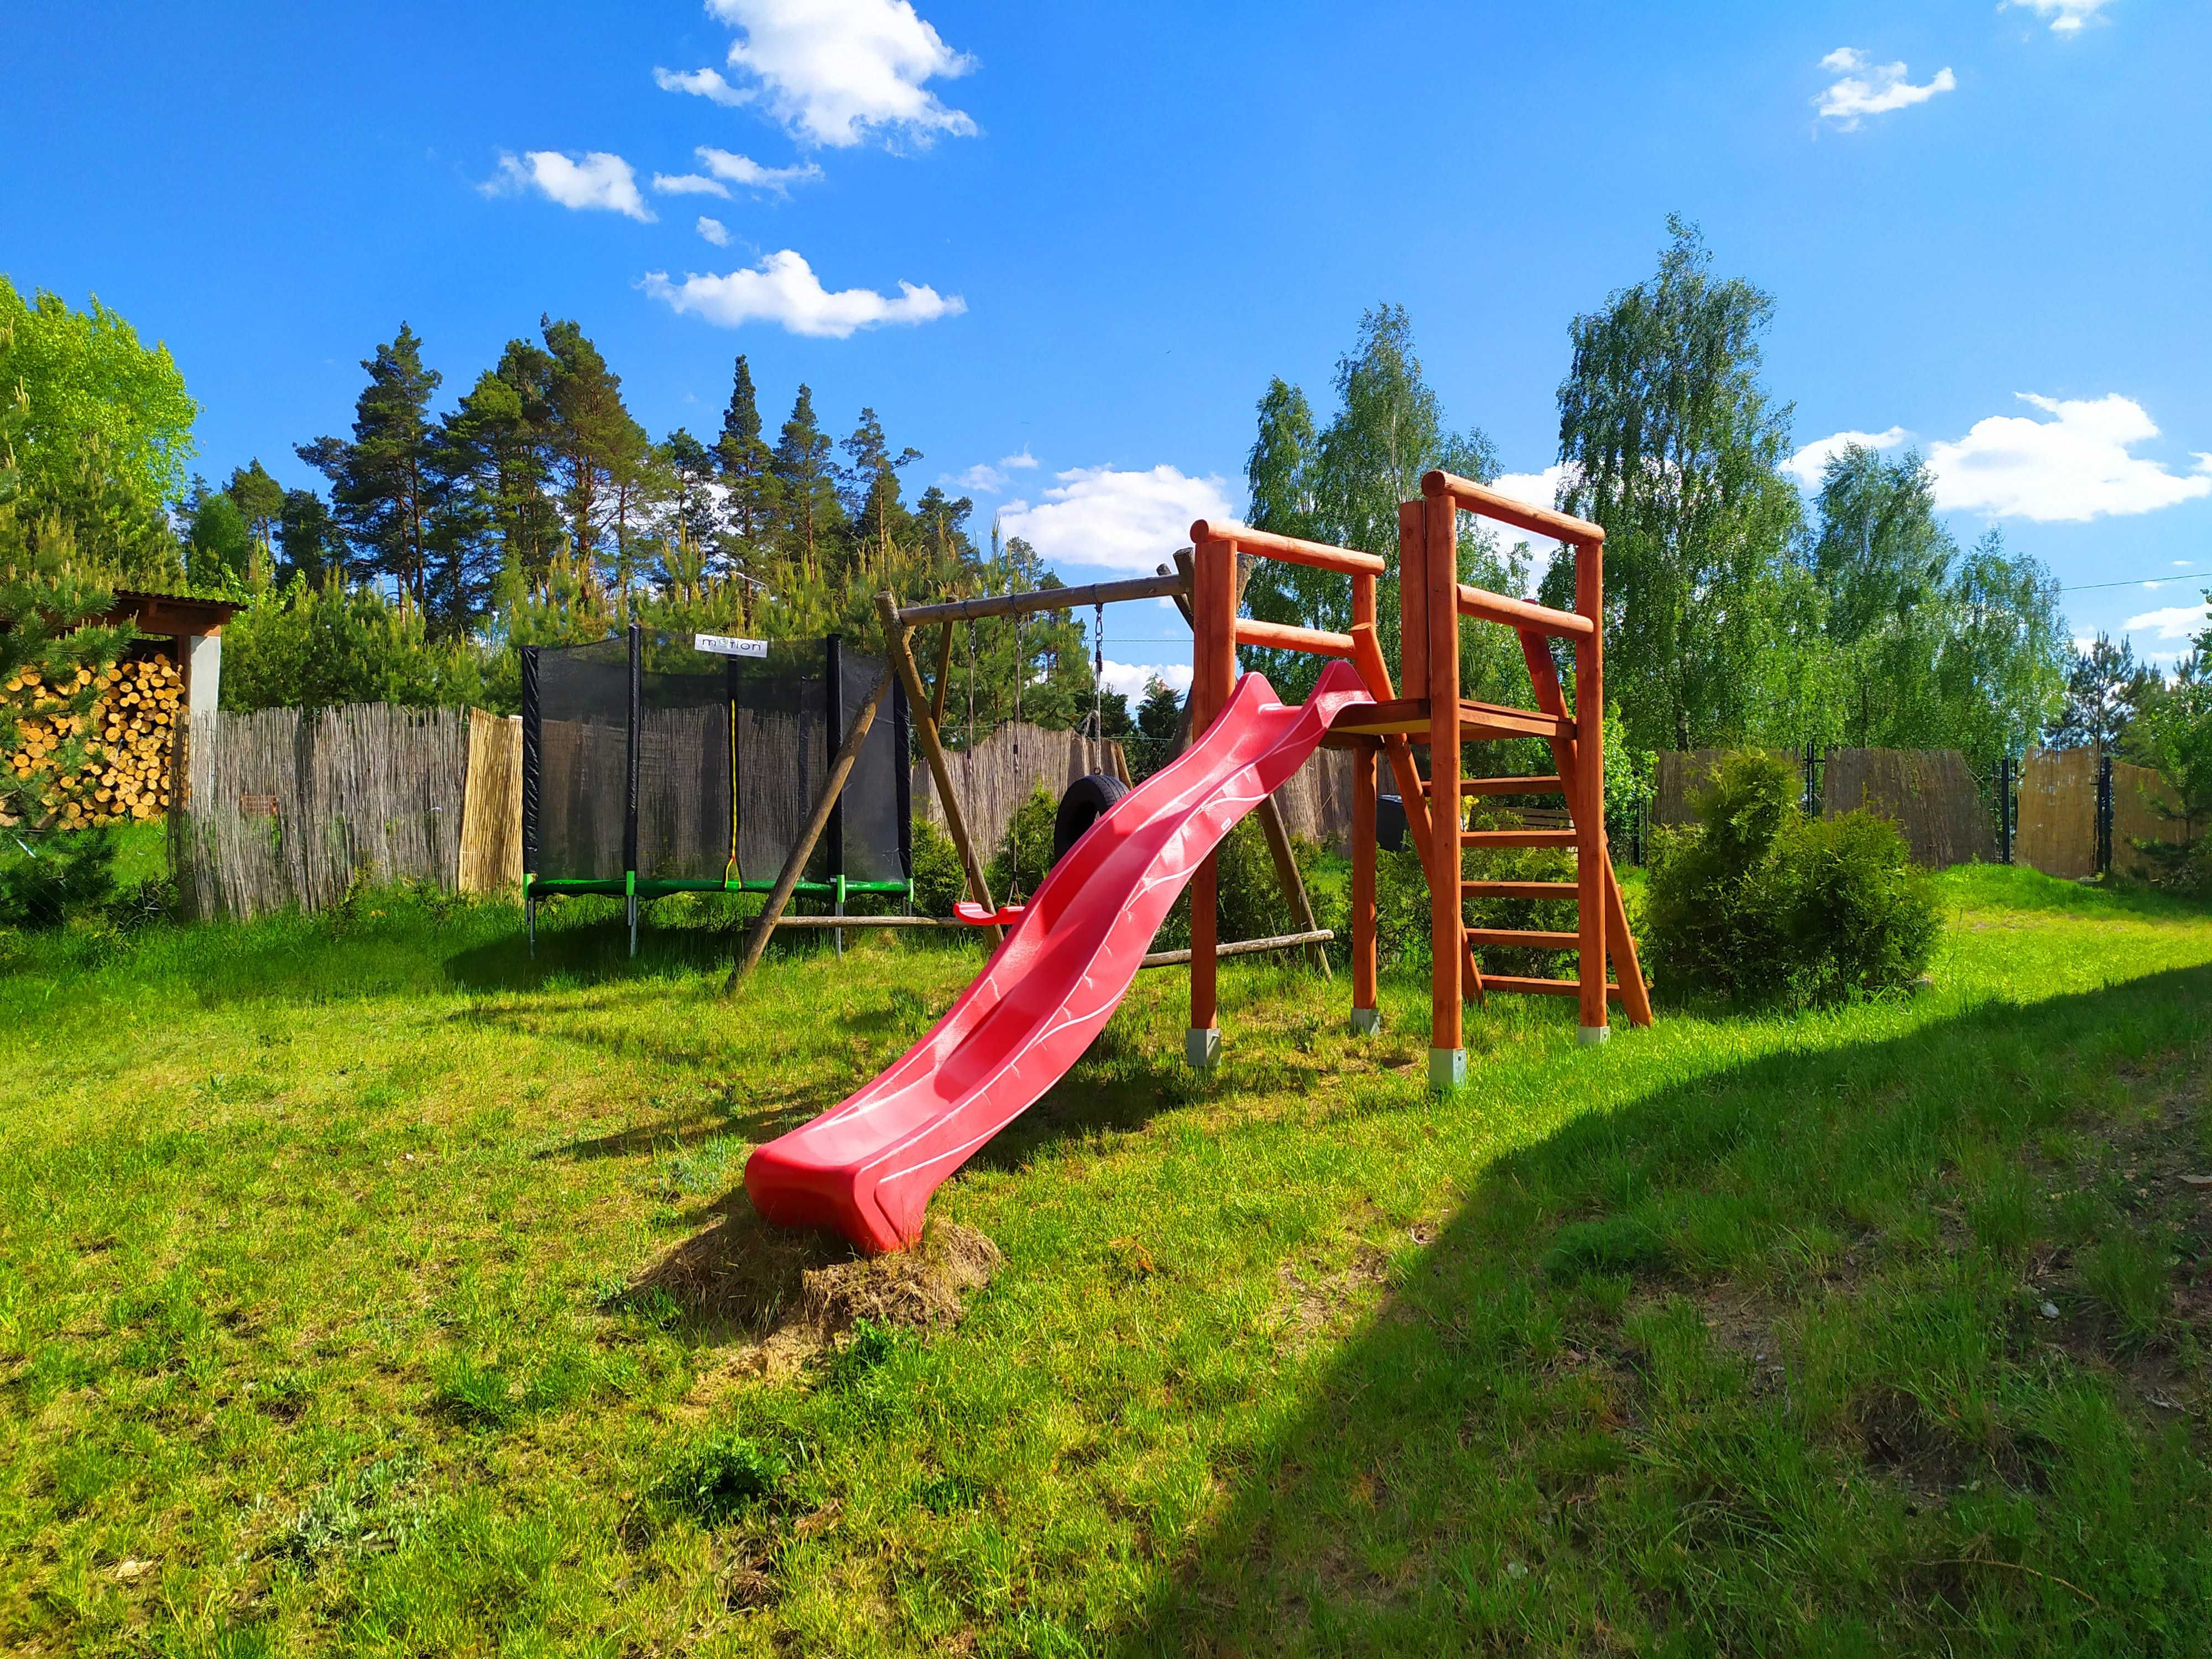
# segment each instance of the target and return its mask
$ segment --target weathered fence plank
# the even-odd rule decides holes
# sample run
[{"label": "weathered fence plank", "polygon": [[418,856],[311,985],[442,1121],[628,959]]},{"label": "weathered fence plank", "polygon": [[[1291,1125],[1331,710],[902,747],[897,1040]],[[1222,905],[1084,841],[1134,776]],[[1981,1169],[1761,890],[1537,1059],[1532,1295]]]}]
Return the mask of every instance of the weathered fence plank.
[{"label": "weathered fence plank", "polygon": [[520,811],[522,777],[520,717],[501,717],[473,708],[470,711],[467,772],[464,795],[458,876],[459,891],[501,894],[519,888],[522,872]]}]

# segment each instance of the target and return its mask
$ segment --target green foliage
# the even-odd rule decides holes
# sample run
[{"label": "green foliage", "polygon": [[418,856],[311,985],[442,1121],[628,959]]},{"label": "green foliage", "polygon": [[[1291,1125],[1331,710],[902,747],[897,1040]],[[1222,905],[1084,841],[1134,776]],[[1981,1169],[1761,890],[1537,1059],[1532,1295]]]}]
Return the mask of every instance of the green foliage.
[{"label": "green foliage", "polygon": [[726,1524],[772,1498],[792,1468],[788,1457],[776,1446],[723,1428],[711,1432],[692,1447],[656,1486],[655,1494],[662,1502],[690,1516],[701,1525],[711,1528]]},{"label": "green foliage", "polygon": [[[1419,858],[1409,843],[1401,852],[1378,851],[1376,892],[1378,959],[1383,965],[1425,975],[1432,960],[1429,886]],[[1462,854],[1462,874],[1469,879],[1553,882],[1574,879],[1574,858],[1559,848],[1470,849]],[[1463,908],[1471,927],[1555,931],[1574,930],[1576,907],[1569,902],[1485,897],[1469,901]],[[1516,948],[1484,951],[1479,959],[1483,966],[1497,972],[1553,976],[1559,960],[1553,954]],[[1508,814],[1479,811],[1470,818],[1471,827],[1510,827],[1519,821]]]},{"label": "green foliage", "polygon": [[[1608,684],[1633,741],[1645,749],[1688,749],[1710,735],[1748,730],[1778,647],[1807,627],[1802,592],[1790,581],[1788,554],[1800,512],[1796,490],[1780,469],[1790,454],[1790,407],[1774,404],[1760,384],[1761,343],[1773,313],[1772,298],[1742,279],[1717,279],[1696,227],[1670,217],[1670,239],[1653,279],[1611,295],[1604,309],[1574,319],[1571,366],[1559,389],[1560,460],[1570,467],[1569,509],[1605,526]],[[1571,605],[1573,561],[1557,560],[1543,584],[1547,603]]]},{"label": "green foliage", "polygon": [[955,904],[969,897],[964,868],[952,839],[934,820],[916,815],[910,828],[913,866],[914,907],[919,914],[939,917],[952,916]]},{"label": "green foliage", "polygon": [[192,448],[191,428],[198,411],[166,345],[143,346],[131,324],[93,297],[86,311],[75,312],[58,295],[40,289],[27,302],[4,276],[0,276],[0,398],[23,393],[25,422],[18,438],[23,491],[33,505],[49,508],[69,490],[78,455],[88,447],[103,457],[102,474],[138,502],[151,508],[181,494]]},{"label": "green foliage", "polygon": [[483,656],[468,641],[430,640],[420,612],[402,612],[372,589],[310,585],[296,575],[284,588],[258,594],[226,628],[222,702],[225,710],[243,711],[271,707],[325,708],[356,702],[386,702],[416,707],[455,707],[484,702],[486,688]]},{"label": "green foliage", "polygon": [[[1218,938],[1224,942],[1286,934],[1300,928],[1283,894],[1272,854],[1259,823],[1249,817],[1234,826],[1218,850]],[[1349,940],[1348,915],[1342,901],[1317,879],[1322,854],[1316,844],[1294,837],[1291,847],[1321,926],[1333,929],[1341,940]],[[1176,902],[1154,939],[1153,950],[1182,949],[1190,945],[1188,891]]]},{"label": "green foliage", "polygon": [[2177,891],[2212,899],[2212,628],[2209,628],[2167,680],[2151,683],[2138,690],[2135,716],[2126,732],[2126,750],[2130,759],[2154,768],[2178,799],[2172,804],[2153,797],[2158,811],[2181,825],[2181,844],[2139,840],[2136,846],[2151,860],[2154,880]]},{"label": "green foliage", "polygon": [[1770,755],[1752,751],[1727,757],[1711,788],[1695,799],[1698,829],[1660,835],[1650,862],[1645,928],[1656,979],[1670,988],[1706,990],[1748,1001],[1801,1005],[1832,1002],[1909,985],[1932,957],[1942,918],[1929,878],[1911,865],[1895,826],[1860,811],[1829,819],[1809,819],[1795,803],[1800,786],[1793,767]]},{"label": "green foliage", "polygon": [[994,898],[1004,903],[1011,896],[1033,894],[1051,866],[1058,797],[1041,784],[1018,805],[985,869]]},{"label": "green foliage", "polygon": [[70,918],[107,906],[114,893],[114,842],[106,828],[57,831],[34,838],[11,836],[0,844],[0,927],[41,929],[58,927]]},{"label": "green foliage", "polygon": [[[1259,429],[1247,468],[1255,526],[1382,555],[1391,568],[1378,586],[1377,633],[1394,675],[1399,660],[1397,506],[1419,496],[1422,472],[1438,466],[1480,480],[1496,476],[1495,450],[1480,428],[1449,432],[1439,398],[1425,381],[1405,307],[1384,304],[1364,314],[1354,350],[1338,361],[1334,380],[1338,410],[1319,431],[1304,392],[1276,378],[1261,400]],[[1350,627],[1351,584],[1342,575],[1263,559],[1249,573],[1245,597],[1248,613],[1257,618],[1340,631]],[[1310,653],[1249,649],[1240,654],[1246,668],[1264,673],[1282,696],[1302,699],[1324,665]],[[1463,561],[1486,550],[1470,519],[1462,518]]]},{"label": "green foliage", "polygon": [[245,516],[232,495],[223,492],[203,492],[192,510],[187,538],[186,573],[191,585],[200,591],[243,590],[253,567],[257,549]]}]

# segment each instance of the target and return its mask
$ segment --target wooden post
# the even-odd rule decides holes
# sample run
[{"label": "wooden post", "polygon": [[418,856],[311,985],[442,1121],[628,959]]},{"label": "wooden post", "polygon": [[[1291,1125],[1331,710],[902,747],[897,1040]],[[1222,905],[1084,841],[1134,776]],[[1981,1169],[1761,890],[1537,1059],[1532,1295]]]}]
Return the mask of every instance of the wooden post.
[{"label": "wooden post", "polygon": [[[1434,884],[1433,841],[1430,808],[1407,738],[1391,733],[1382,738],[1382,752],[1389,763],[1407,820],[1408,842],[1419,857],[1425,878]],[[1394,697],[1387,666],[1372,626],[1355,623],[1353,633],[1355,646],[1354,661],[1370,694],[1377,702],[1389,702]],[[1469,942],[1462,951],[1463,1000],[1486,1001],[1484,981]]]},{"label": "wooden post", "polygon": [[1382,747],[1375,739],[1362,739],[1353,751],[1352,884],[1351,908],[1352,1000],[1350,1026],[1354,1035],[1372,1034],[1380,1029],[1377,998],[1376,858],[1377,764]]},{"label": "wooden post", "polygon": [[[1293,917],[1304,933],[1319,932],[1317,921],[1299,871],[1278,800],[1271,794],[1263,798],[1255,811],[1267,842],[1281,890]],[[1310,951],[1311,961],[1325,979],[1333,978],[1325,947],[1316,944]],[[1191,553],[1183,550],[1174,556],[1181,573],[1194,585]],[[1172,598],[1198,637],[1192,604],[1179,593]],[[1183,726],[1186,743],[1194,731],[1190,722],[1191,701],[1186,700]],[[1237,605],[1240,606],[1243,570],[1239,564]],[[1373,577],[1357,577],[1354,583],[1365,582],[1371,592]],[[1235,669],[1232,653],[1230,684],[1233,687]]]},{"label": "wooden post", "polygon": [[943,624],[933,687],[929,702],[929,719],[933,726],[941,726],[949,686],[949,672],[956,623],[949,620]]},{"label": "wooden post", "polygon": [[1609,1034],[1607,993],[1607,872],[1610,866],[1605,831],[1603,779],[1602,582],[1602,536],[1579,541],[1575,554],[1576,611],[1595,624],[1589,634],[1576,640],[1576,764],[1571,806],[1577,839],[1580,1041],[1586,1044],[1602,1042]]},{"label": "wooden post", "polygon": [[1444,1093],[1464,1085],[1466,1071],[1462,1018],[1462,957],[1467,948],[1462,888],[1461,757],[1455,506],[1448,497],[1429,496],[1423,500],[1421,547],[1428,646],[1426,693],[1429,704],[1431,760],[1431,899],[1432,1009],[1429,1073],[1431,1089]]},{"label": "wooden post", "polygon": [[798,841],[793,846],[754,928],[742,958],[733,968],[724,986],[725,995],[732,992],[756,968],[815,847],[824,830],[872,722],[875,712],[892,684],[894,670],[888,665],[855,716],[832,763],[821,794]]},{"label": "wooden post", "polygon": [[[1642,974],[1634,939],[1628,927],[1625,903],[1607,850],[1603,869],[1607,947],[1632,1024],[1648,1028],[1653,1022],[1648,987]],[[1533,631],[1522,630],[1519,636],[1540,709],[1553,714],[1565,715],[1565,700],[1547,640]],[[1572,809],[1577,799],[1578,752],[1575,738],[1561,735],[1552,739],[1555,766]]]},{"label": "wooden post", "polygon": [[[1194,646],[1194,683],[1188,703],[1191,742],[1200,741],[1228,700],[1235,678],[1234,618],[1237,606],[1233,542],[1215,538],[1194,548],[1194,614],[1197,630]],[[1191,882],[1191,1013],[1187,1041],[1187,1061],[1195,1069],[1210,1072],[1218,1054],[1216,947],[1218,944],[1218,848],[1202,860]]]},{"label": "wooden post", "polygon": [[[894,669],[905,686],[909,709],[916,715],[915,728],[931,771],[949,832],[962,858],[974,900],[987,911],[996,912],[982,866],[971,842],[957,791],[939,738],[937,722],[927,714],[928,707],[908,646],[907,630],[900,622],[895,596],[887,591],[878,594],[878,605],[885,627],[887,650]],[[1003,930],[995,927],[989,930],[994,944],[1003,939]]]}]

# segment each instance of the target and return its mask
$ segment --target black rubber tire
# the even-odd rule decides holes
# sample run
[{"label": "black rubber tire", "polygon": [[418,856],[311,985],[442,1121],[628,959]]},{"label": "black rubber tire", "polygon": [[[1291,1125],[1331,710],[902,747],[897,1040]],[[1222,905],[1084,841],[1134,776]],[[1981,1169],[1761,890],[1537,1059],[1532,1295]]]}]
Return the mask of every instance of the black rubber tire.
[{"label": "black rubber tire", "polygon": [[1113,804],[1128,793],[1128,787],[1110,775],[1094,774],[1084,775],[1069,787],[1061,798],[1056,813],[1054,840],[1054,861],[1055,865]]},{"label": "black rubber tire", "polygon": [[1377,796],[1376,840],[1381,849],[1394,852],[1403,851],[1407,844],[1407,821],[1401,798],[1395,794],[1384,793]]}]

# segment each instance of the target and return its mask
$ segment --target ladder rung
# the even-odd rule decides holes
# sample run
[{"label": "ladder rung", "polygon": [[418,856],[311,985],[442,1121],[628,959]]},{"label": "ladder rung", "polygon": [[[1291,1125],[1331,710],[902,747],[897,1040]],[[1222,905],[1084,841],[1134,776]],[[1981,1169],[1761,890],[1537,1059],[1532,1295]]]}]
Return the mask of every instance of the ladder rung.
[{"label": "ladder rung", "polygon": [[[1463,795],[1504,794],[1562,794],[1565,793],[1563,779],[1557,775],[1543,776],[1511,776],[1462,778],[1460,787]],[[1424,793],[1429,793],[1429,785],[1424,781]]]},{"label": "ladder rung", "polygon": [[1463,830],[1461,837],[1462,847],[1534,848],[1573,848],[1578,844],[1578,834],[1574,830],[1508,829]]},{"label": "ladder rung", "polygon": [[1579,895],[1577,884],[1573,883],[1492,880],[1472,880],[1462,882],[1462,897],[1494,897],[1534,899],[1574,899]]},{"label": "ladder rung", "polygon": [[[1578,996],[1581,988],[1577,981],[1503,975],[1484,973],[1482,984],[1486,991],[1498,991],[1509,994]],[[1616,1001],[1622,1000],[1623,993],[1620,984],[1608,982],[1605,988],[1607,1000]]]},{"label": "ladder rung", "polygon": [[1561,951],[1579,949],[1579,935],[1576,933],[1554,931],[1468,928],[1463,931],[1468,944],[1479,947],[1516,947]]}]

